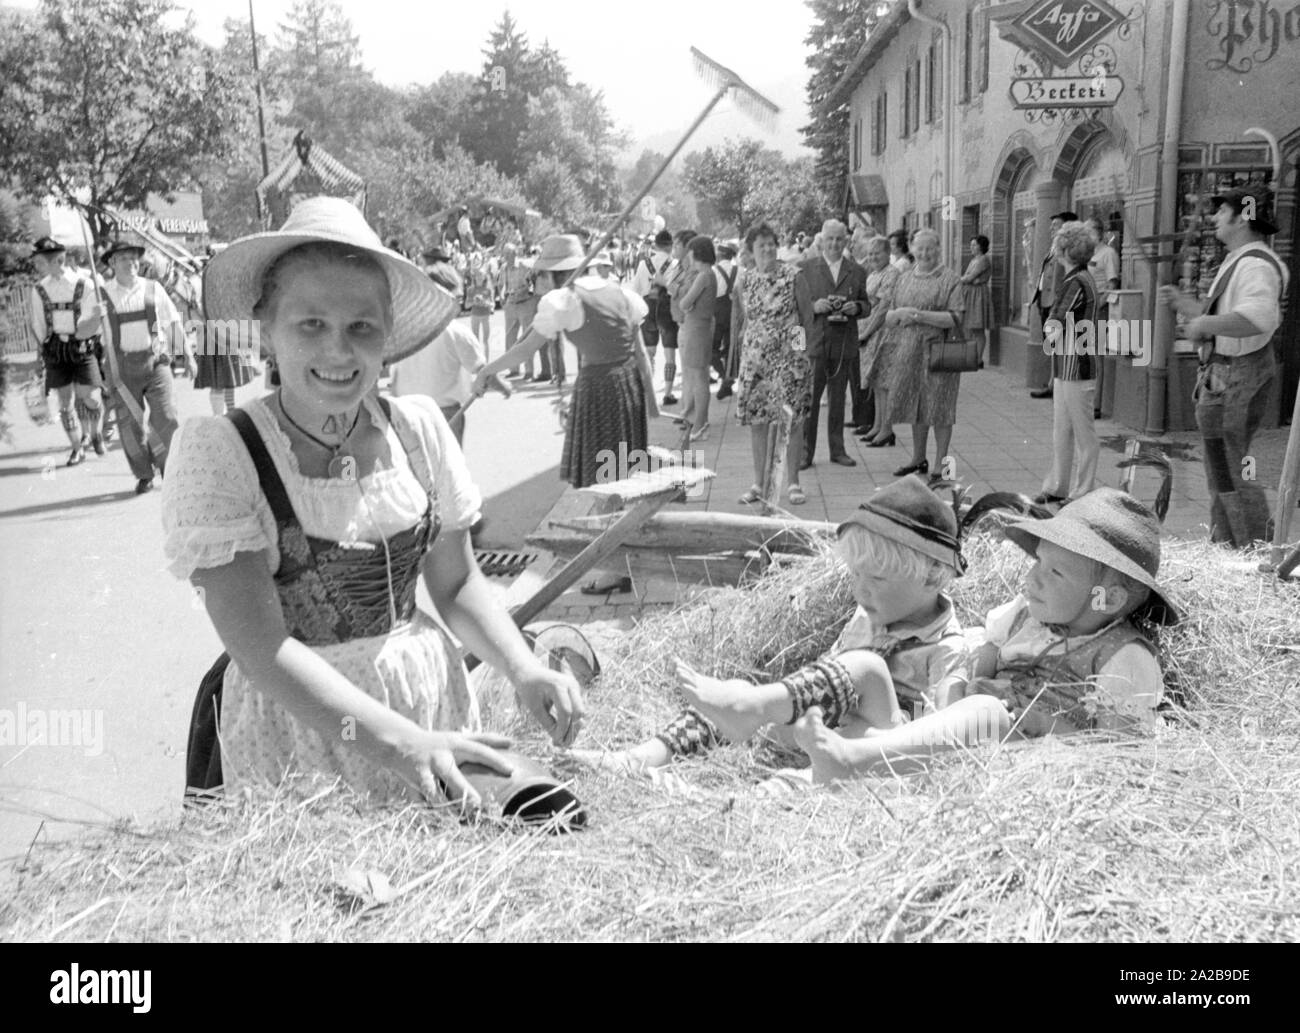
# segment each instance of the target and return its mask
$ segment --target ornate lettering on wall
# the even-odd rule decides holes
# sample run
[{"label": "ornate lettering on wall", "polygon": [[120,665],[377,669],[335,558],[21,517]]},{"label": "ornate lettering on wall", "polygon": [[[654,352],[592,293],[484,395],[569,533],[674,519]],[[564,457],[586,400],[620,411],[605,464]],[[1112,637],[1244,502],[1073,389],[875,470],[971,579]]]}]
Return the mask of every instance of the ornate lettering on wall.
[{"label": "ornate lettering on wall", "polygon": [[1271,0],[1211,0],[1211,12],[1206,25],[1208,35],[1219,40],[1216,49],[1223,55],[1206,61],[1210,70],[1226,69],[1239,73],[1249,73],[1255,66],[1271,60],[1283,46],[1294,46],[1300,39],[1300,3],[1276,3]]}]

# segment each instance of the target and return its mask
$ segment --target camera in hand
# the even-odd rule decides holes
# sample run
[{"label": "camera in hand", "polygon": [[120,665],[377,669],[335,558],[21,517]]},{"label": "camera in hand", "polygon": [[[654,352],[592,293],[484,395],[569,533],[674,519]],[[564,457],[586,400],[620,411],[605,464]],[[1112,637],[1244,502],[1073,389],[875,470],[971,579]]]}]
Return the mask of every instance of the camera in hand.
[{"label": "camera in hand", "polygon": [[849,317],[841,311],[848,300],[846,297],[838,295],[829,295],[826,299],[831,307],[831,312],[827,317],[828,322],[842,323],[847,322]]}]

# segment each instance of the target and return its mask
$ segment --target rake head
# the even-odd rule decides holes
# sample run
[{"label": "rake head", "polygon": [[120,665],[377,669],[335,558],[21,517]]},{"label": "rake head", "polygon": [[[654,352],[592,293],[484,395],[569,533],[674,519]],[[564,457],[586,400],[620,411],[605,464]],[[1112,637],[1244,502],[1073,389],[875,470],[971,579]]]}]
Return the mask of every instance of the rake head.
[{"label": "rake head", "polygon": [[696,73],[709,85],[719,90],[727,90],[738,109],[744,112],[766,129],[771,130],[775,128],[775,121],[780,109],[777,105],[752,88],[735,72],[710,58],[695,47],[690,47]]}]

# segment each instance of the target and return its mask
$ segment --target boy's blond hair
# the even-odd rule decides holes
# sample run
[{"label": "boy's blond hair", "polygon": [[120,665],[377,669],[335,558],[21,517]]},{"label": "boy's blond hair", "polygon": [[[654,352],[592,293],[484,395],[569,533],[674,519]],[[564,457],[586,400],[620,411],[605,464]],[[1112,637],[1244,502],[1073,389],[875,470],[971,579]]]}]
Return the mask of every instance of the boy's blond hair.
[{"label": "boy's blond hair", "polygon": [[841,558],[850,569],[855,571],[864,568],[871,573],[884,578],[912,581],[943,592],[956,574],[951,567],[896,541],[874,533],[859,525],[850,524],[843,527],[837,542],[837,549]]}]

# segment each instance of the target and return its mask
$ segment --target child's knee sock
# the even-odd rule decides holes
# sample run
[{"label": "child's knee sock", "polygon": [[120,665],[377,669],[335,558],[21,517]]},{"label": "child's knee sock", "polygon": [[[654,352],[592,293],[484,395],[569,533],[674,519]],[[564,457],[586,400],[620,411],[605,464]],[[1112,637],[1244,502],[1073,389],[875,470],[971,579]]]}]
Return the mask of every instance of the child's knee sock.
[{"label": "child's knee sock", "polygon": [[675,362],[666,358],[664,369],[664,386],[665,394],[671,394],[677,370]]},{"label": "child's knee sock", "polygon": [[236,408],[235,391],[233,387],[223,388],[223,396],[225,405],[228,410]]},{"label": "child's knee sock", "polygon": [[817,706],[823,710],[825,725],[834,728],[846,717],[857,709],[859,696],[850,673],[845,665],[833,658],[824,658],[808,665],[783,679],[782,683],[790,694],[792,702],[792,724],[805,714],[810,707]]},{"label": "child's knee sock", "polygon": [[712,748],[722,741],[714,724],[693,708],[687,708],[655,737],[665,744],[673,756],[687,756]]}]

